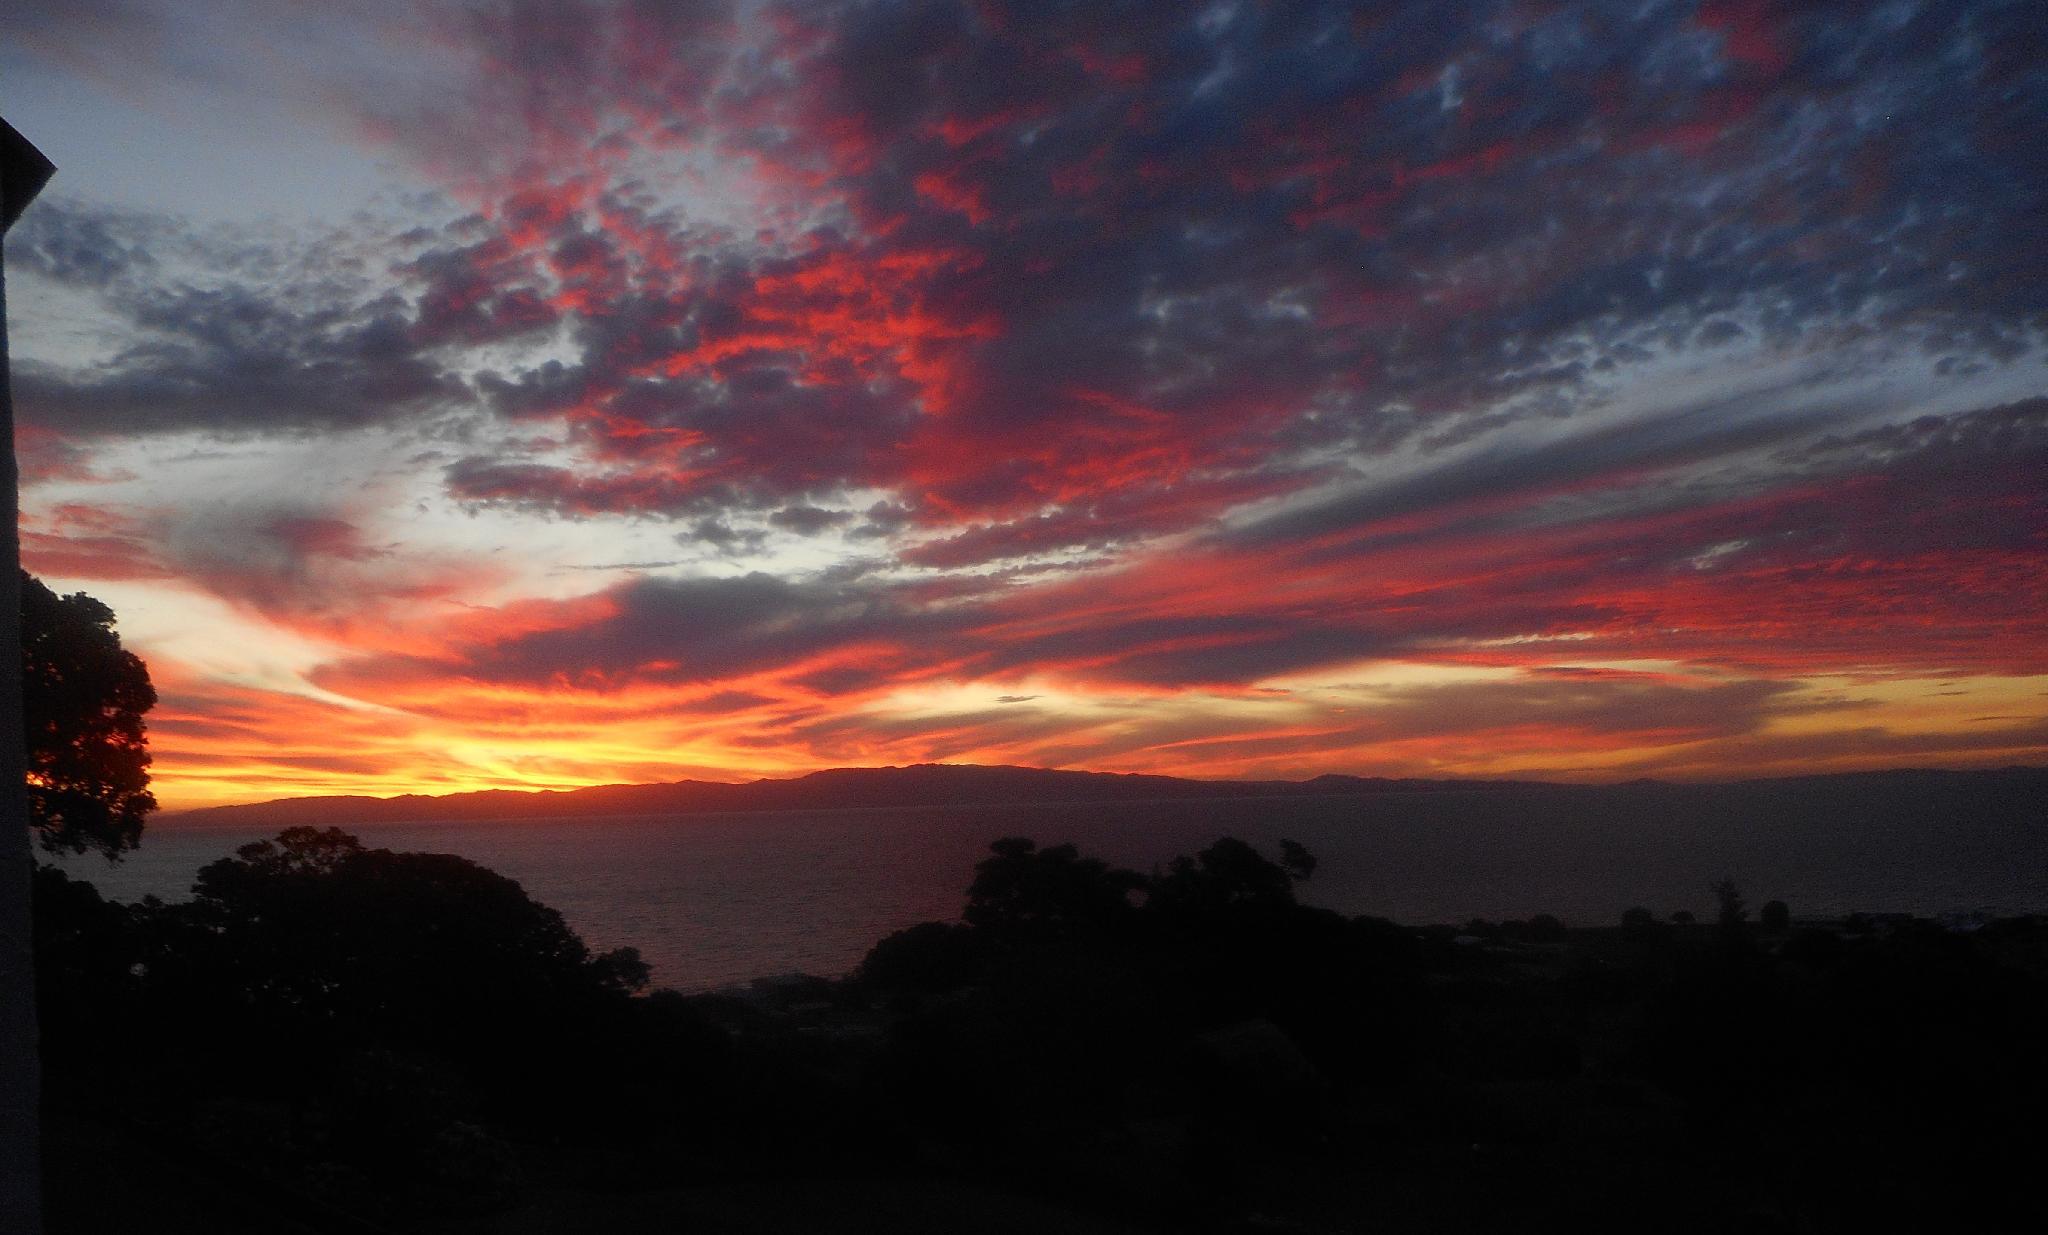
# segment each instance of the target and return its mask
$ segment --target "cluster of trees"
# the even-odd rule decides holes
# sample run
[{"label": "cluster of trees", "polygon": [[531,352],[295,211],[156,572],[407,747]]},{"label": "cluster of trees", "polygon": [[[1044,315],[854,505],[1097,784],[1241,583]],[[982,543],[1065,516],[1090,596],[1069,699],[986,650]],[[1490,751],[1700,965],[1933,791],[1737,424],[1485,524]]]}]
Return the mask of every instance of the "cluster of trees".
[{"label": "cluster of trees", "polygon": [[388,1191],[424,1199],[441,1192],[488,1198],[507,1187],[515,1167],[507,1135],[544,1142],[570,1129],[588,1143],[592,1127],[633,1135],[634,1065],[657,1071],[712,1066],[721,1042],[689,1015],[673,1016],[674,999],[634,1000],[648,973],[632,949],[593,955],[556,912],[531,900],[516,882],[455,856],[373,850],[341,831],[299,828],[202,868],[188,902],[117,905],[53,867],[36,872],[38,973],[50,1106],[87,1123],[111,1118],[148,1136],[173,1131],[182,1142],[243,1168],[340,1196]]},{"label": "cluster of trees", "polygon": [[[1724,879],[1710,886],[1717,904],[1716,926],[1725,934],[1736,937],[1743,935],[1748,918],[1746,904],[1733,880]],[[1765,903],[1759,913],[1759,926],[1769,935],[1784,935],[1792,929],[1790,908],[1783,900],[1772,900]],[[1625,929],[1640,933],[1653,932],[1665,925],[1651,910],[1637,905],[1623,912],[1620,923]],[[1668,920],[1670,925],[1689,926],[1697,920],[1690,911],[1681,910],[1672,914]]]},{"label": "cluster of trees", "polygon": [[[37,940],[58,1167],[127,1138],[200,1172],[382,1221],[520,1207],[538,1188],[575,1193],[823,1171],[872,1178],[935,1171],[1171,1229],[1232,1229],[1254,1211],[1328,1229],[1469,1229],[1507,1221],[1599,1229],[1624,1217],[1676,1229],[2000,1228],[2002,1206],[2048,1218],[2029,1181],[2048,1084],[2048,925],[2019,919],[1963,935],[1913,923],[1866,935],[1566,928],[1561,945],[1476,944],[1458,928],[1415,930],[1301,904],[1296,893],[1314,861],[1225,840],[1146,875],[1024,839],[999,840],[976,870],[960,917],[881,939],[852,978],[802,983],[775,999],[645,992],[646,971],[630,950],[598,955],[512,882],[456,857],[378,851],[338,831],[293,830],[204,868],[188,903],[115,905],[52,869],[37,875]],[[103,1200],[99,1189],[57,1189],[52,1220]]]},{"label": "cluster of trees", "polygon": [[1718,1231],[1737,1223],[1815,1230],[1946,1226],[2000,1230],[2015,1203],[2039,1221],[2048,1207],[2025,1189],[2048,1073],[2036,1044],[2048,1030],[2048,922],[2020,918],[1967,935],[1909,921],[1884,934],[1794,928],[1776,901],[1753,927],[1732,881],[1715,884],[1718,918],[1710,930],[1572,929],[1551,917],[1473,928],[1409,929],[1298,904],[1294,887],[1313,867],[1295,846],[1276,863],[1231,839],[1149,877],[1012,839],[979,868],[960,923],[921,925],[879,943],[858,975],[868,994],[899,1011],[887,1057],[895,1092],[922,1124],[980,1140],[987,1158],[1182,1222],[1220,1213],[1334,1214],[1395,1229],[1468,1229],[1511,1221],[1597,1230],[1615,1222]]},{"label": "cluster of trees", "polygon": [[896,1016],[879,1065],[898,1110],[918,1128],[952,1130],[952,1143],[1108,1203],[1185,1220],[1236,1211],[1244,1176],[1237,1166],[1274,1152],[1296,1152],[1325,1143],[1335,1127],[1337,1094],[1361,1086],[1389,1093],[1407,1086],[1421,1051],[1422,948],[1415,938],[1384,920],[1350,917],[1298,902],[1296,886],[1314,872],[1314,857],[1289,841],[1277,861],[1230,837],[1146,876],[1082,856],[1070,845],[1046,847],[1017,838],[998,841],[977,869],[959,923],[927,923],[880,941],[854,979],[863,993]]}]

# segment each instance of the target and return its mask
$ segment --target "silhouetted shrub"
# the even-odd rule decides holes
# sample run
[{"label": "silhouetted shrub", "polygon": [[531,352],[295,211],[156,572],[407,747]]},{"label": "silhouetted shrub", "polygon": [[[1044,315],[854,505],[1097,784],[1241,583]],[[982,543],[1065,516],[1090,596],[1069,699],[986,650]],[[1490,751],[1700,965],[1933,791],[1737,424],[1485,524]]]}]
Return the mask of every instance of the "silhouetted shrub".
[{"label": "silhouetted shrub", "polygon": [[594,957],[556,912],[531,900],[517,882],[456,856],[369,850],[339,829],[293,828],[200,870],[191,903],[163,910],[197,924],[213,942],[195,959],[216,983],[303,1027],[467,1050],[504,1035],[508,1028],[580,1002],[621,996],[645,985],[648,971],[630,948]]},{"label": "silhouetted shrub", "polygon": [[1279,841],[1281,856],[1280,864],[1295,881],[1305,882],[1311,879],[1319,861],[1301,844],[1293,840],[1284,838]]},{"label": "silhouetted shrub", "polygon": [[997,936],[1090,934],[1126,924],[1133,910],[1132,896],[1146,885],[1141,875],[1111,867],[1099,860],[1081,858],[1072,844],[1040,849],[1028,838],[1006,838],[990,845],[994,855],[978,864],[963,916],[968,924]]},{"label": "silhouetted shrub", "polygon": [[1643,907],[1632,907],[1624,912],[1621,918],[1621,928],[1624,934],[1634,939],[1646,939],[1658,936],[1667,932],[1666,924],[1660,921],[1652,911]]},{"label": "silhouetted shrub", "polygon": [[918,924],[885,937],[872,948],[857,971],[861,981],[881,991],[898,992],[938,993],[955,990],[974,981],[981,967],[985,951],[982,940],[972,927],[951,923],[929,922]]},{"label": "silhouetted shrub", "polygon": [[1725,931],[1738,931],[1747,918],[1746,903],[1741,897],[1733,879],[1724,879],[1711,886],[1717,905],[1717,924]]},{"label": "silhouetted shrub", "polygon": [[1830,969],[1839,963],[1845,948],[1843,939],[1831,931],[1814,929],[1796,931],[1786,940],[1779,954],[1784,960],[1816,971]]},{"label": "silhouetted shrub", "polygon": [[[1271,910],[1295,905],[1294,878],[1287,869],[1264,858],[1250,844],[1226,836],[1192,858],[1178,856],[1148,885],[1147,909],[1170,914],[1214,914],[1246,907]],[[1301,868],[1312,870],[1315,860],[1297,845],[1294,861]]]},{"label": "silhouetted shrub", "polygon": [[130,1061],[135,1030],[142,1017],[136,968],[142,961],[142,946],[129,908],[104,900],[92,885],[50,866],[35,869],[32,884],[33,935],[38,1005],[44,1063],[60,1084],[75,1071],[123,1072]]}]

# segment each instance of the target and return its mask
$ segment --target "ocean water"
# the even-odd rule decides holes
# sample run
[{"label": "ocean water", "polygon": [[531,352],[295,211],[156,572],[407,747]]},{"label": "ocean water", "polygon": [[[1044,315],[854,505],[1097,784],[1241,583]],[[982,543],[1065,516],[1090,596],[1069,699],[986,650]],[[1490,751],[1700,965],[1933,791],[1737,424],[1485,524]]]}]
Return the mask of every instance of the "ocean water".
[{"label": "ocean water", "polygon": [[[1628,906],[1710,913],[1710,883],[1733,877],[1752,906],[1782,898],[1797,916],[1854,912],[2009,913],[2048,911],[2048,819],[2043,803],[1991,785],[1930,794],[1728,786],[1710,790],[1644,786],[1592,791],[1482,790],[1285,799],[1016,805],[364,825],[354,830],[372,847],[458,854],[520,881],[533,897],[556,908],[594,948],[639,947],[660,985],[695,991],[793,971],[836,976],[853,968],[877,938],[920,921],[954,918],[987,844],[1004,835],[1078,844],[1085,853],[1142,870],[1234,834],[1275,855],[1280,837],[1303,842],[1321,861],[1302,898],[1350,914],[1371,913],[1414,925],[1554,914],[1573,924],[1612,924]],[[196,869],[265,833],[183,827],[153,825],[139,849],[114,866],[92,856],[61,863],[117,900],[185,898]]]}]

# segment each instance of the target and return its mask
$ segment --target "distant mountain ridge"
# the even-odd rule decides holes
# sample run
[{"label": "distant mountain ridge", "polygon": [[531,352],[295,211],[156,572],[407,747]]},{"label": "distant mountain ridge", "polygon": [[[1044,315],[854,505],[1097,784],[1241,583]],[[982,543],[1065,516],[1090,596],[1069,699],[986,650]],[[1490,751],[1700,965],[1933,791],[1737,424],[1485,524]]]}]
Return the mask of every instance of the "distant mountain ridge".
[{"label": "distant mountain ridge", "polygon": [[[792,778],[730,783],[691,780],[549,791],[488,790],[445,795],[321,796],[206,808],[166,814],[170,826],[275,827],[729,812],[1035,804],[1490,791],[1606,793],[1672,791],[1707,788],[1647,780],[1605,785],[1576,785],[1534,781],[1394,779],[1327,774],[1304,781],[1207,781],[1159,775],[1102,773],[1010,766],[924,764],[901,767],[830,769]],[[2048,796],[2048,768],[2013,767],[1980,771],[1900,770],[1827,774],[1730,783],[1719,788],[1768,785],[1792,791],[1882,783],[1900,785],[1983,779]]]}]

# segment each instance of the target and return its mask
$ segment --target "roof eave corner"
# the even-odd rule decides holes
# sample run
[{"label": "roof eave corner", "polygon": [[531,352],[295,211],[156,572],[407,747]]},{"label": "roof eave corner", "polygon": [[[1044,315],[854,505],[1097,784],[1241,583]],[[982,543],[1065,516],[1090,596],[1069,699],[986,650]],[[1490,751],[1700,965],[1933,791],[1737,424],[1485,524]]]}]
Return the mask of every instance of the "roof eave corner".
[{"label": "roof eave corner", "polygon": [[10,229],[21,214],[42,189],[55,171],[55,165],[26,138],[4,120],[0,118],[0,235]]}]

